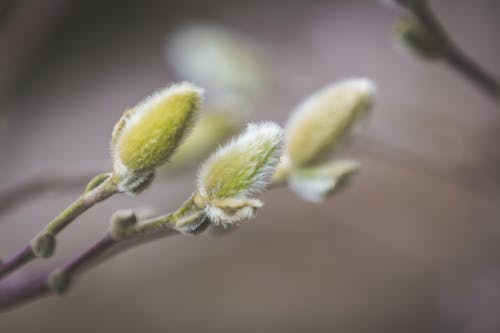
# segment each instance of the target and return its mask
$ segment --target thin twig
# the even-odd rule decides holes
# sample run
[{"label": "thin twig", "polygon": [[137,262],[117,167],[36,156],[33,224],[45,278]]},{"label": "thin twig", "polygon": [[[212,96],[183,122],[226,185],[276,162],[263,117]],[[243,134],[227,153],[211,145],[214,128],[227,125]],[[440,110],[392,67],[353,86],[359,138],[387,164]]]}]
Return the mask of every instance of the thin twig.
[{"label": "thin twig", "polygon": [[[138,235],[121,240],[114,240],[109,232],[105,233],[99,240],[72,259],[66,262],[59,271],[67,275],[67,279],[72,279],[77,275],[87,270],[119,253],[144,243],[180,233],[174,229],[163,229],[162,232],[151,234],[144,234]],[[8,284],[7,282],[0,286],[0,311],[5,311],[19,304],[39,298],[47,295],[56,290],[51,290],[49,280],[51,275],[56,270],[51,270],[26,281],[12,283]]]},{"label": "thin twig", "polygon": [[465,77],[474,83],[483,91],[493,97],[499,99],[500,97],[500,82],[491,74],[481,67],[463,52],[450,37],[433,12],[426,0],[414,1],[409,2],[399,0],[398,2],[412,12],[415,17],[419,20],[421,25],[428,31],[430,36],[435,39],[435,45],[439,47],[439,51],[442,58],[447,63],[454,68]]},{"label": "thin twig", "polygon": [[[117,193],[117,189],[110,177],[99,186],[93,190],[86,192],[79,198],[69,206],[48,224],[39,235],[53,237],[56,235],[75,219],[98,202],[102,201]],[[25,247],[3,263],[0,267],[0,279],[36,258],[36,251],[34,250],[32,241],[28,244]],[[48,254],[45,256],[50,256],[53,249],[48,249]]]}]

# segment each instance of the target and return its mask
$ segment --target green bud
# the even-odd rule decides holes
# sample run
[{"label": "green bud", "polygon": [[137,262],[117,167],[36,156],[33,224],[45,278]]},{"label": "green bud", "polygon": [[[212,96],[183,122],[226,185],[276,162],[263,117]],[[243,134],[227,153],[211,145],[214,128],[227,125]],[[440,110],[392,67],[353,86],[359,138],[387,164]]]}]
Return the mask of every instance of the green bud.
[{"label": "green bud", "polygon": [[359,123],[366,115],[374,103],[375,87],[373,82],[365,78],[353,78],[329,85],[304,100],[294,111],[286,127],[286,135],[287,157],[293,167],[304,167],[313,165],[335,150],[339,145],[349,138]]},{"label": "green bud", "polygon": [[158,92],[145,100],[132,109],[125,112],[120,120],[115,126],[111,143],[111,149],[114,161],[114,174],[121,180],[120,190],[129,190],[126,184],[144,184],[154,170],[167,161],[194,124],[202,99],[202,90],[189,83],[180,83]]},{"label": "green bud", "polygon": [[70,277],[68,273],[64,270],[60,268],[58,268],[53,271],[49,276],[47,280],[47,284],[51,292],[56,293],[61,293],[65,291],[68,287],[70,282]]},{"label": "green bud", "polygon": [[349,183],[351,179],[359,170],[360,166],[358,162],[351,160],[338,160],[323,165],[302,169],[296,169],[292,171],[288,180],[288,184],[291,190],[304,199],[313,202],[320,202],[344,188]]},{"label": "green bud", "polygon": [[136,214],[131,210],[118,210],[112,215],[111,220],[111,235],[113,239],[119,239],[127,235],[129,231],[131,231],[138,221]]},{"label": "green bud", "polygon": [[198,175],[198,186],[194,201],[200,209],[205,209],[206,214],[214,224],[234,224],[251,218],[255,213],[256,209],[262,206],[262,202],[251,197],[262,193],[270,183],[281,155],[283,143],[283,133],[279,126],[271,122],[257,124],[249,124],[244,132],[237,138],[222,147],[203,164]]},{"label": "green bud", "polygon": [[427,60],[433,60],[438,59],[441,55],[441,50],[439,44],[428,31],[425,27],[420,24],[416,19],[411,16],[399,18],[394,27],[394,32],[400,42],[411,52],[421,58]]},{"label": "green bud", "polygon": [[47,233],[41,233],[35,237],[30,243],[33,252],[35,256],[40,257],[50,257],[53,253],[55,248],[56,242],[54,235]]}]

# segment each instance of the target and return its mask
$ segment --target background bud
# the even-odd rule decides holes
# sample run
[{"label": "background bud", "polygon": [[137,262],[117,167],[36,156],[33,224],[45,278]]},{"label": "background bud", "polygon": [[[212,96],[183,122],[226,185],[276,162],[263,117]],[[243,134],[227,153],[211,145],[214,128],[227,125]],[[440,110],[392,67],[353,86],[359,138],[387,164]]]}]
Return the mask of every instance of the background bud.
[{"label": "background bud", "polygon": [[243,97],[236,95],[227,95],[215,99],[204,106],[203,111],[195,125],[192,132],[175,152],[166,168],[170,170],[176,168],[199,162],[208,157],[210,153],[214,151],[218,145],[233,135],[243,127],[246,112],[249,108],[248,103]]},{"label": "background bud", "polygon": [[205,87],[211,92],[216,94],[230,92],[239,93],[252,96],[260,94],[265,88],[268,78],[269,66],[262,47],[246,36],[224,27],[211,24],[194,24],[179,29],[173,34],[166,45],[165,52],[166,59],[176,72],[178,77],[192,81]]},{"label": "background bud", "polygon": [[351,134],[359,122],[367,113],[374,103],[375,86],[373,82],[365,78],[352,78],[329,85],[304,100],[294,111],[286,127],[286,142],[288,155],[293,166],[300,167],[309,166],[316,163],[326,155],[331,152]]}]

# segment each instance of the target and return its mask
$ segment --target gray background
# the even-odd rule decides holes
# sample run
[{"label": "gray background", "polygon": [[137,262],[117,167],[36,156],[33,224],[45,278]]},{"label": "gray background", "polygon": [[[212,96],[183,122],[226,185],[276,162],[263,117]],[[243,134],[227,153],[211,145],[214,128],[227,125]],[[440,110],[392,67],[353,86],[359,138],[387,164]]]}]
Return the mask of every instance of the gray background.
[{"label": "gray background", "polygon": [[[137,248],[79,277],[68,295],[49,297],[0,315],[0,332],[370,332],[498,332],[500,328],[500,285],[499,164],[500,114],[498,104],[444,64],[420,62],[394,51],[389,31],[398,12],[372,1],[187,1],[176,2],[20,1],[26,6],[24,21],[0,21],[0,29],[12,29],[0,42],[0,72],[6,87],[0,106],[0,188],[6,188],[33,175],[85,173],[109,169],[108,143],[111,129],[123,109],[174,79],[162,56],[165,37],[179,24],[192,20],[208,20],[239,30],[266,45],[277,70],[268,94],[256,101],[257,110],[250,118],[284,122],[289,111],[303,96],[336,79],[356,75],[368,76],[377,82],[380,96],[367,130],[342,154],[362,161],[363,171],[346,191],[319,206],[304,202],[283,188],[262,195],[266,205],[255,219],[226,238],[176,237]],[[12,278],[56,265],[97,237],[107,227],[109,216],[116,208],[152,206],[159,211],[173,210],[193,190],[195,167],[182,175],[163,178],[137,199],[119,196],[90,210],[61,235],[57,256],[37,263]],[[498,43],[500,2],[493,0],[469,1],[430,1],[456,42],[488,70],[500,76],[500,48]],[[76,189],[46,192],[0,215],[0,256],[8,257],[79,193]],[[61,11],[45,23],[40,3]],[[32,22],[37,28],[23,31],[23,22]]]}]

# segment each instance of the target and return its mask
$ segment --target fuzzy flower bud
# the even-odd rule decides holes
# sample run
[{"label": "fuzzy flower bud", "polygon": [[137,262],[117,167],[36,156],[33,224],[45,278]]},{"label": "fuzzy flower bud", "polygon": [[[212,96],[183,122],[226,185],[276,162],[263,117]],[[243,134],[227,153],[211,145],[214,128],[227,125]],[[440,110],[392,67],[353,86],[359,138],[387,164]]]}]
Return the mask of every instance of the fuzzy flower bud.
[{"label": "fuzzy flower bud", "polygon": [[290,189],[302,198],[308,201],[315,202],[320,202],[342,189],[349,183],[351,179],[359,170],[360,166],[358,162],[351,160],[339,160],[315,167],[307,168],[293,171],[290,176],[288,182]]},{"label": "fuzzy flower bud", "polygon": [[440,57],[441,53],[439,45],[433,37],[424,26],[422,26],[415,18],[408,16],[399,19],[396,23],[394,28],[394,32],[399,42],[405,46],[408,51],[425,60],[434,60]]},{"label": "fuzzy flower bud", "polygon": [[281,155],[283,143],[283,136],[282,129],[277,125],[271,122],[257,124],[249,124],[246,129],[240,136],[221,148],[209,158],[201,167],[198,178],[198,188],[194,198],[195,205],[204,210],[211,222],[217,225],[234,225],[253,217],[257,208],[262,207],[262,202],[252,197],[261,193],[266,189],[270,182]]},{"label": "fuzzy flower bud", "polygon": [[292,165],[296,167],[303,167],[312,165],[320,160],[348,138],[361,120],[367,113],[374,103],[375,84],[367,78],[352,78],[329,85],[304,100],[295,110],[286,127],[286,143],[288,156]]},{"label": "fuzzy flower bud", "polygon": [[132,109],[125,112],[114,128],[111,145],[111,150],[114,161],[114,174],[119,177],[121,182],[120,186],[122,190],[132,192],[143,189],[145,184],[151,181],[155,169],[167,161],[189,131],[195,120],[202,100],[203,90],[189,83],[180,83],[158,92],[143,101]]}]

